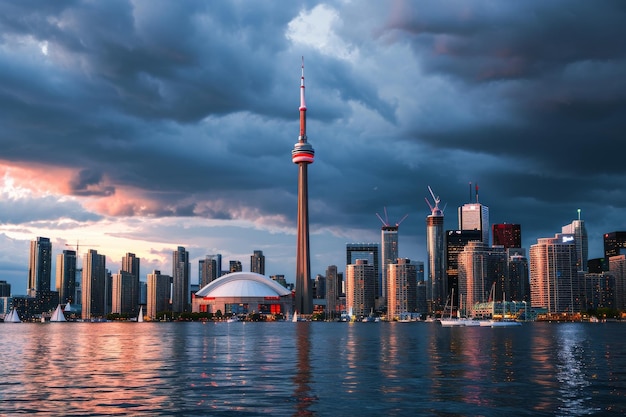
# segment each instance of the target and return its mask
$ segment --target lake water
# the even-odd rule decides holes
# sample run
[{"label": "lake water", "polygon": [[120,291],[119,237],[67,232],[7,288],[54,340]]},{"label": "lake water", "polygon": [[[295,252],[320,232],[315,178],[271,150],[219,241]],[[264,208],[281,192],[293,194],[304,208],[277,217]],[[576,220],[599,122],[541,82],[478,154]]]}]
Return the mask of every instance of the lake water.
[{"label": "lake water", "polygon": [[564,416],[620,416],[626,414],[626,323],[528,323],[516,328],[443,328],[435,323],[238,323],[0,323],[0,415],[24,414],[94,416],[123,415],[256,416],[525,416],[550,415]]}]

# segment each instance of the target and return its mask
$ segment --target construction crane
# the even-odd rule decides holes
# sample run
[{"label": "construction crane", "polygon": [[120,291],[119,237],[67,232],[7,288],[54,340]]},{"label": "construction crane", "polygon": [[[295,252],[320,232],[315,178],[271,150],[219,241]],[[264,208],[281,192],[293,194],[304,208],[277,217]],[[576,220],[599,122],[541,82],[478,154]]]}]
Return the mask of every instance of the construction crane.
[{"label": "construction crane", "polygon": [[[72,249],[75,245],[77,256],[79,253],[79,249],[80,245],[78,240],[77,239],[76,245],[70,244],[65,244],[65,246],[72,247]],[[100,245],[90,244],[83,244],[85,243],[82,244],[83,246],[96,247]]]},{"label": "construction crane", "polygon": [[[386,228],[387,227],[391,226],[389,223],[386,206],[384,209],[385,219],[383,219],[377,212],[376,215]],[[408,214],[407,214],[399,220],[395,225],[397,228],[408,216]]]}]

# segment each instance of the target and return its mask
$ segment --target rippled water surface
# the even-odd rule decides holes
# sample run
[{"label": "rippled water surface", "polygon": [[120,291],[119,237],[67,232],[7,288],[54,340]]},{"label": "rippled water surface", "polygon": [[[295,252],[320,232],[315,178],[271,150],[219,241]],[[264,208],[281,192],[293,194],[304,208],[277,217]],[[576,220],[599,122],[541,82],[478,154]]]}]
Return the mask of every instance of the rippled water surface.
[{"label": "rippled water surface", "polygon": [[528,323],[516,328],[444,328],[432,323],[288,323],[0,323],[0,415],[28,414],[53,415],[237,415],[384,416],[417,415],[448,416],[625,415],[626,406],[626,323],[570,323],[566,324]]}]

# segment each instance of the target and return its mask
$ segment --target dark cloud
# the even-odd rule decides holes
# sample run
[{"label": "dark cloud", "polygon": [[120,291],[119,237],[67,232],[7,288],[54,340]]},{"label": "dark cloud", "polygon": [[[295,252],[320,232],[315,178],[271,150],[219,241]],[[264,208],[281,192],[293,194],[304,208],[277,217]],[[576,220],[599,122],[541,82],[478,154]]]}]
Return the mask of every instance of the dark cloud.
[{"label": "dark cloud", "polygon": [[[297,182],[290,152],[297,139],[301,55],[305,57],[308,135],[317,157],[309,169],[312,231],[359,241],[378,239],[380,223],[375,214],[387,209],[392,220],[408,215],[401,228],[408,257],[423,259],[427,188],[430,184],[446,205],[446,228],[456,228],[456,208],[469,200],[468,183],[480,183],[480,200],[490,207],[492,222],[521,222],[526,245],[559,231],[582,207],[592,242],[608,229],[626,229],[623,213],[626,205],[623,133],[626,129],[626,7],[622,2],[530,1],[515,3],[485,1],[395,2],[367,5],[335,1],[324,5],[334,17],[327,34],[317,34],[318,21],[301,28],[305,39],[286,37],[290,22],[319,4],[315,2],[266,2],[70,1],[40,2],[23,1],[0,3],[0,158],[4,164],[65,173],[45,178],[70,194],[90,201],[92,211],[115,216],[192,217],[231,221],[243,220],[281,228],[295,225]],[[79,205],[42,196],[2,201],[5,225],[58,220],[62,215],[80,222],[99,218]],[[336,258],[318,262],[342,264],[341,247]]]}]

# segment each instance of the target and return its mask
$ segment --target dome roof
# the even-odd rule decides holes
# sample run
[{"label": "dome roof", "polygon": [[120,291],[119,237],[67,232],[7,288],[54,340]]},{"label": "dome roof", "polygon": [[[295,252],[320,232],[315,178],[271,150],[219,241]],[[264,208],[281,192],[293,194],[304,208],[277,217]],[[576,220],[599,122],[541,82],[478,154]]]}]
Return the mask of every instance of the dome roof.
[{"label": "dome roof", "polygon": [[261,274],[249,272],[235,272],[223,276],[213,281],[196,292],[196,297],[271,297],[291,295],[291,291],[285,288],[271,279]]}]

